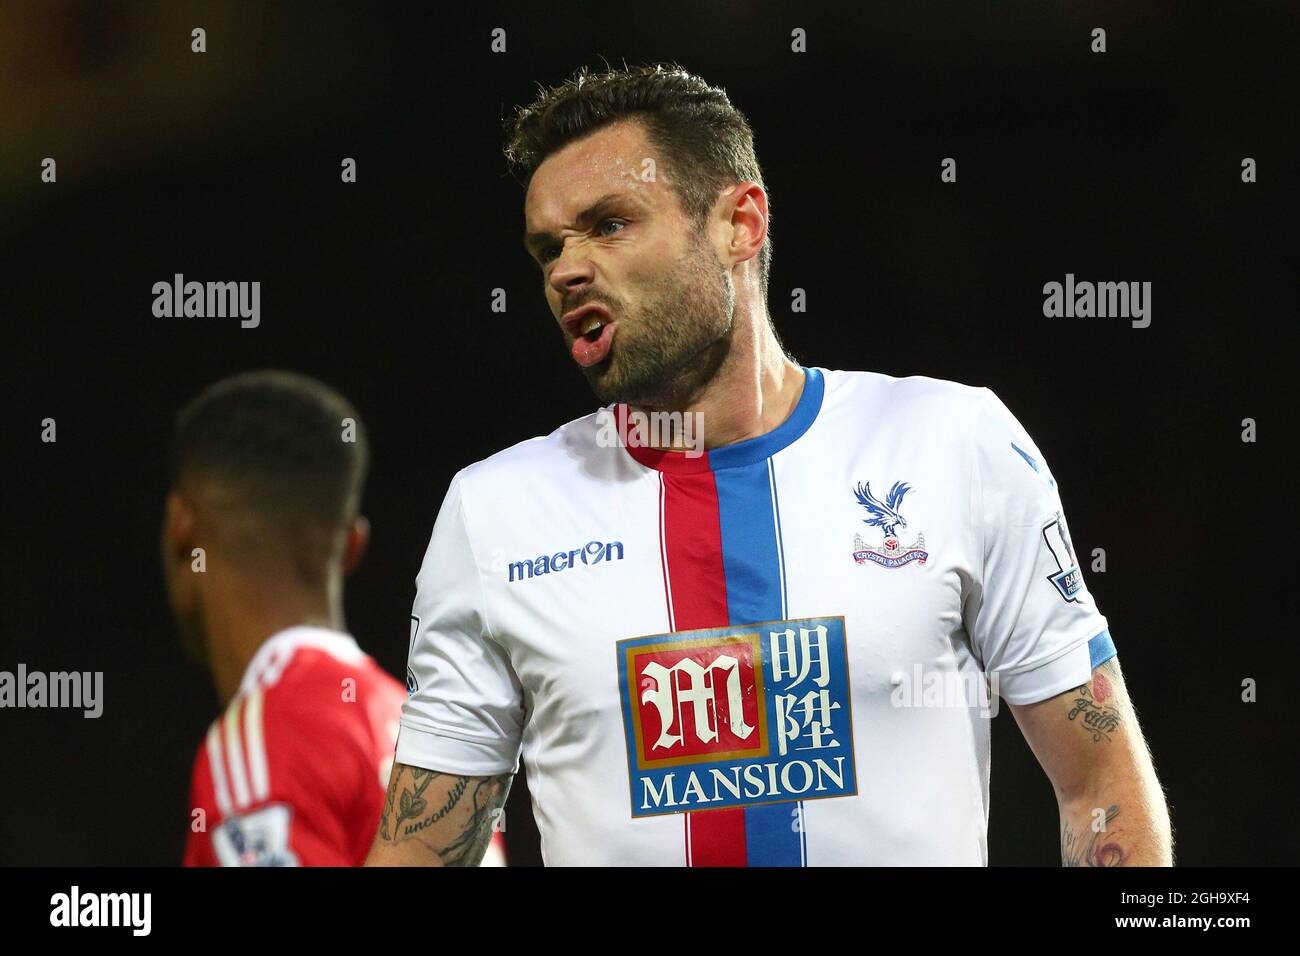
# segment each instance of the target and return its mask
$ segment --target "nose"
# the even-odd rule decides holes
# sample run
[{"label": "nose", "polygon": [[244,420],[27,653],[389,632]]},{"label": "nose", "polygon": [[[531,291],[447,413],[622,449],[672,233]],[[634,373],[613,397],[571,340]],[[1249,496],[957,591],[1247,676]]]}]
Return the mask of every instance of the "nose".
[{"label": "nose", "polygon": [[563,301],[592,283],[594,276],[594,268],[587,258],[574,253],[565,253],[553,266],[548,280],[551,286]]}]

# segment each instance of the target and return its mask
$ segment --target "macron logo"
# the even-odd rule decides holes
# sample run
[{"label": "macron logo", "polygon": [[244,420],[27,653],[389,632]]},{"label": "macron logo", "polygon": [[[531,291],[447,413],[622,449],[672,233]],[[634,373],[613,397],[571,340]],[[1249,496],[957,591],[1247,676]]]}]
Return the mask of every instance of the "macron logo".
[{"label": "macron logo", "polygon": [[566,570],[580,565],[595,565],[605,561],[623,560],[623,544],[618,541],[604,543],[594,540],[582,547],[549,555],[543,554],[536,558],[510,562],[509,567],[509,582]]}]

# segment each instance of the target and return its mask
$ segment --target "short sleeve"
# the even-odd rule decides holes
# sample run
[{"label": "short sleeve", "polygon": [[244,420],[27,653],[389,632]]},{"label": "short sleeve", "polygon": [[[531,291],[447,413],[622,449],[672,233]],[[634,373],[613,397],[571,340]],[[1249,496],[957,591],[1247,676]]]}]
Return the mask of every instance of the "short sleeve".
[{"label": "short sleeve", "polygon": [[1106,621],[1089,593],[1069,534],[1059,490],[1042,454],[1012,413],[990,389],[979,390],[973,433],[975,448],[970,502],[977,549],[983,560],[965,607],[965,623],[975,651],[998,694],[1014,705],[1038,702],[1087,682],[1094,667],[1115,654]]},{"label": "short sleeve", "polygon": [[398,763],[467,776],[485,776],[517,772],[524,718],[523,690],[503,648],[492,638],[484,607],[484,593],[463,507],[463,471],[454,478],[440,510],[417,580],[417,593],[411,617],[411,643],[407,677],[408,697],[403,709],[396,753]]},{"label": "short sleeve", "polygon": [[[265,689],[258,685],[234,698],[224,715],[214,722],[196,758],[192,787],[192,806],[203,809],[208,826],[191,832],[183,861],[189,866],[357,866],[365,856],[357,858],[349,811],[362,787],[363,761],[354,740],[349,705],[338,702],[338,683],[314,683]],[[370,791],[378,791],[378,782],[371,775]]]}]

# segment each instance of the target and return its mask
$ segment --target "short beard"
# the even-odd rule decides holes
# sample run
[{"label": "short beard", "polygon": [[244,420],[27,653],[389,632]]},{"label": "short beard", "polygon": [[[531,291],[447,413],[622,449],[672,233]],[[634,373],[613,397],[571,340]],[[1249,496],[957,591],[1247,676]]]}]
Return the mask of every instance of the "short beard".
[{"label": "short beard", "polygon": [[596,395],[604,404],[619,403],[653,409],[678,409],[686,407],[711,381],[729,354],[735,323],[736,292],[730,273],[715,261],[702,230],[697,228],[675,269],[664,279],[660,292],[638,311],[633,324],[619,327],[611,353],[603,362],[582,370]]}]

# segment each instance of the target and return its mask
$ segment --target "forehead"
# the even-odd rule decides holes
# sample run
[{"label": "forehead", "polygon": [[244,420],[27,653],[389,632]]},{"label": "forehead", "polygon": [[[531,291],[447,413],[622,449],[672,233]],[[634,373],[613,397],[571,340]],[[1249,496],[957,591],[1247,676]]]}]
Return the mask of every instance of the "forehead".
[{"label": "forehead", "polygon": [[[647,204],[653,204],[662,193],[660,169],[662,164],[639,122],[623,120],[570,143],[548,156],[535,172],[529,184],[525,200],[525,216],[529,230],[551,230],[567,224],[579,212],[601,197],[611,193],[627,193]],[[655,177],[650,181],[642,181],[647,158],[655,161]]]}]

